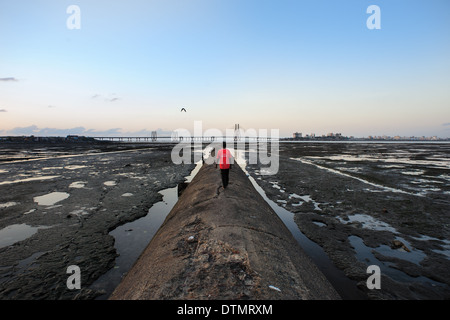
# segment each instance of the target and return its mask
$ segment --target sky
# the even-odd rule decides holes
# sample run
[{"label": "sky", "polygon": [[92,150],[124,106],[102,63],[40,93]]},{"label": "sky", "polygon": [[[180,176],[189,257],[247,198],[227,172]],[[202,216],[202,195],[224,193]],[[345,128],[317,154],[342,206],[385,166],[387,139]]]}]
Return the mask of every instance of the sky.
[{"label": "sky", "polygon": [[[308,0],[129,0],[125,1],[85,0],[0,0],[0,135],[29,135],[150,136],[151,131],[168,132],[182,128],[193,133],[194,121],[201,121],[203,131],[214,129],[224,132],[238,123],[243,130],[278,129],[282,137],[292,136],[293,132],[321,135],[333,132],[348,136],[365,137],[372,135],[429,136],[450,137],[450,0]],[[366,23],[376,17],[381,29],[370,29]],[[380,16],[366,10],[370,5],[378,5]],[[79,8],[79,14],[69,9],[73,4]]]}]

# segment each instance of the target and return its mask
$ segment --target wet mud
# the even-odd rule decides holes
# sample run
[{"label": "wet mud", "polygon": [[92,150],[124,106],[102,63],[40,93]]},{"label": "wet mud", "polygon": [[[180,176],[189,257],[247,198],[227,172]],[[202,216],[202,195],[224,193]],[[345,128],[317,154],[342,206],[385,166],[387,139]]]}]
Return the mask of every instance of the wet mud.
[{"label": "wet mud", "polygon": [[[273,202],[292,213],[296,224],[304,235],[322,248],[332,262],[350,280],[336,290],[345,298],[356,297],[351,293],[347,297],[341,293],[356,290],[348,287],[351,282],[366,299],[449,299],[450,241],[449,233],[450,175],[450,144],[418,143],[280,143],[280,166],[277,175],[266,175],[267,171],[262,164],[247,164],[246,169]],[[176,187],[193,169],[194,165],[177,166],[173,164],[170,157],[171,145],[100,144],[96,145],[42,145],[38,146],[8,145],[2,146],[0,158],[0,299],[94,299],[106,294],[98,280],[117,266],[118,251],[115,246],[114,229],[128,235],[135,233],[125,224],[146,216],[152,206],[163,199],[161,191]],[[381,270],[381,289],[368,290],[366,283],[368,265],[378,265]],[[81,290],[68,290],[66,282],[69,276],[66,268],[75,264],[81,268]],[[329,277],[336,277],[325,269],[323,273]],[[321,261],[315,261],[320,270]]]},{"label": "wet mud", "polygon": [[[109,233],[119,226],[145,216],[154,203],[163,200],[159,190],[176,187],[196,165],[173,165],[170,155],[172,145],[100,145],[68,146],[44,145],[37,147],[5,145],[0,168],[0,299],[93,299],[105,293],[101,288],[91,289],[90,285],[114,266],[117,254],[114,244],[114,237]],[[70,275],[66,268],[76,264],[81,270],[81,290],[69,290],[66,283]]]},{"label": "wet mud", "polygon": [[[300,230],[309,238],[321,246],[336,266],[343,271],[347,277],[355,281],[359,290],[370,299],[450,299],[450,260],[449,221],[450,195],[450,144],[326,143],[280,143],[280,166],[277,175],[267,175],[264,166],[259,164],[247,164],[247,170],[263,189],[268,197],[282,207],[294,213],[294,218]],[[368,265],[378,265],[381,271],[381,289],[368,289],[366,281],[371,274],[367,272]]]}]

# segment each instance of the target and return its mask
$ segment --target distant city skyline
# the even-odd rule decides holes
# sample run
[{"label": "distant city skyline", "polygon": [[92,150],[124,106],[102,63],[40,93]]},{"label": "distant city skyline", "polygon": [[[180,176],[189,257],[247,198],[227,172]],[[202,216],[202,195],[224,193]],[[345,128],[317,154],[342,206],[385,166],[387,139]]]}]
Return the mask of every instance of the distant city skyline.
[{"label": "distant city skyline", "polygon": [[[27,128],[16,128],[5,133],[8,134],[0,134],[0,138],[15,137],[65,137],[118,138],[125,138],[129,137],[138,138],[151,138],[148,140],[141,141],[151,141],[152,137],[158,138],[163,137],[170,137],[175,140],[183,134],[178,135],[178,130],[170,131],[163,130],[159,128],[151,131],[147,130],[143,130],[136,132],[124,132],[117,128],[105,131],[87,130],[83,127],[68,129],[62,129],[48,128],[40,129],[35,126],[31,126]],[[344,140],[400,140],[415,140],[428,141],[445,140],[450,141],[450,137],[428,136],[403,136],[397,135],[393,136],[387,135],[377,135],[359,136],[347,135],[340,133],[329,132],[324,134],[293,132],[290,136],[279,135],[275,137],[271,136],[270,130],[267,130],[267,134],[261,136],[287,140],[291,139],[306,140],[320,140],[324,138],[336,138]],[[241,129],[239,137],[254,137],[255,133],[260,134],[257,130],[247,130]],[[222,133],[216,136],[212,134],[215,138],[224,136],[231,137],[226,130],[223,131],[216,129]],[[199,135],[195,135],[195,130],[186,136],[199,137]],[[211,135],[206,133],[212,128],[203,131],[205,137],[210,137]],[[119,141],[116,139],[110,141]]]},{"label": "distant city skyline", "polygon": [[[239,123],[243,129],[280,129],[280,137],[291,137],[294,132],[321,135],[336,132],[355,137],[382,136],[450,137],[450,1],[386,0],[306,1],[290,0],[170,0],[86,1],[32,1],[20,2],[7,0],[0,2],[0,136],[12,135],[61,136],[71,135],[102,136],[114,135],[131,136],[150,136],[152,131],[169,132],[181,128],[192,130],[195,121],[202,121],[204,130],[215,128],[224,131]],[[379,29],[367,28],[373,13],[366,11],[373,4],[380,8]]]}]

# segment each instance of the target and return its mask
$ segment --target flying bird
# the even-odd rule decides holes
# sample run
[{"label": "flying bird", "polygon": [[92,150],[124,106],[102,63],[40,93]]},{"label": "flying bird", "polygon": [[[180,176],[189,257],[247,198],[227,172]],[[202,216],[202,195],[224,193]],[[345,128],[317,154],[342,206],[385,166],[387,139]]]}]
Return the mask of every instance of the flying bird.
[{"label": "flying bird", "polygon": [[186,109],[183,107],[181,110],[182,113],[183,111],[186,112]]}]

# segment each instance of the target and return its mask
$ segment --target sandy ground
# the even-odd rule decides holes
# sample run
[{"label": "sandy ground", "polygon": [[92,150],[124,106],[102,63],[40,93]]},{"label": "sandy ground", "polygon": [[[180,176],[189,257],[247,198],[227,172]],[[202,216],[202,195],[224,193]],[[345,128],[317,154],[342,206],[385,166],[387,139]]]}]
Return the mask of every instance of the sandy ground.
[{"label": "sandy ground", "polygon": [[[177,166],[172,163],[170,155],[171,146],[154,146],[132,151],[119,146],[101,144],[82,146],[33,146],[34,150],[22,151],[20,159],[48,158],[34,161],[0,162],[0,299],[92,299],[103,292],[89,289],[89,285],[114,266],[117,254],[114,245],[114,238],[108,233],[119,225],[146,215],[152,204],[160,200],[159,190],[176,186],[193,169],[194,165]],[[82,290],[68,290],[66,283],[69,276],[66,269],[72,265],[80,266]],[[2,155],[3,160],[17,154],[18,146],[6,146]],[[136,146],[126,145],[131,148]]]},{"label": "sandy ground", "polygon": [[[266,193],[269,198],[288,210],[295,213],[295,221],[304,234],[322,247],[337,267],[343,270],[348,277],[358,282],[358,288],[370,298],[379,299],[450,299],[449,222],[450,186],[449,182],[450,160],[450,144],[338,144],[304,143],[300,144],[280,144],[280,171],[275,175],[267,175],[263,165],[249,165],[247,169]],[[381,269],[381,290],[368,290],[366,284],[368,276],[367,269],[368,265],[378,265]]]}]

